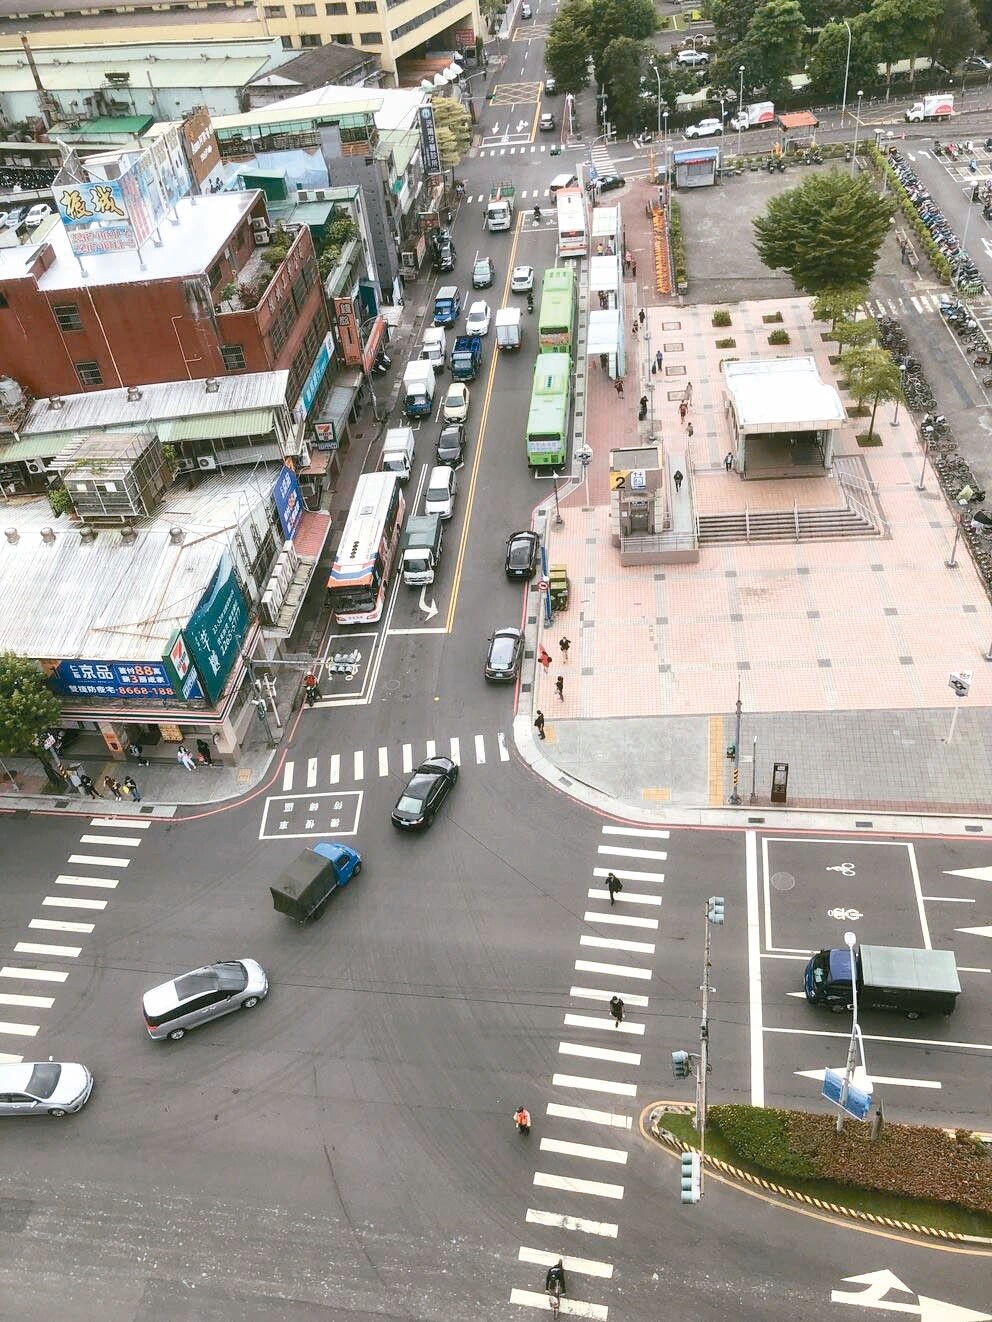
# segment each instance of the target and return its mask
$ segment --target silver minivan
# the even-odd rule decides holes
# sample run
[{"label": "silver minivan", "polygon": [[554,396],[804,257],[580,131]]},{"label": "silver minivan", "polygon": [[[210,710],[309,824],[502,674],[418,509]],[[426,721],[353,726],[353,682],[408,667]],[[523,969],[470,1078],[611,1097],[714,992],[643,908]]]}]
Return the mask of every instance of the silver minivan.
[{"label": "silver minivan", "polygon": [[267,994],[268,986],[265,970],[254,960],[246,958],[219,962],[193,970],[146,992],[142,1001],[145,1023],[149,1036],[154,1039],[181,1039],[189,1029],[237,1010],[254,1008]]},{"label": "silver minivan", "polygon": [[453,516],[455,494],[457,490],[457,476],[454,469],[446,465],[438,465],[431,470],[425,497],[424,510],[425,515],[438,514],[443,521],[449,519]]}]

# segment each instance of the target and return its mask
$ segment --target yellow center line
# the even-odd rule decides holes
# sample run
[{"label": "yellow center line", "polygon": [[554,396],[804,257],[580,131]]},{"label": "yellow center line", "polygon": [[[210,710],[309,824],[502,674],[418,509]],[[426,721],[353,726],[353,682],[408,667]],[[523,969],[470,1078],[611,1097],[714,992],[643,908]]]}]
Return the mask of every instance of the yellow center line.
[{"label": "yellow center line", "polygon": [[[446,633],[452,633],[462,575],[464,560],[468,542],[471,518],[483,453],[490,406],[493,393],[499,356],[498,347],[494,338],[491,364],[485,390],[485,396],[475,456],[471,471],[466,515],[459,544],[451,597],[444,628]],[[522,230],[523,212],[518,214],[510,251],[505,280],[502,307],[508,303],[510,286],[518,242]]]}]

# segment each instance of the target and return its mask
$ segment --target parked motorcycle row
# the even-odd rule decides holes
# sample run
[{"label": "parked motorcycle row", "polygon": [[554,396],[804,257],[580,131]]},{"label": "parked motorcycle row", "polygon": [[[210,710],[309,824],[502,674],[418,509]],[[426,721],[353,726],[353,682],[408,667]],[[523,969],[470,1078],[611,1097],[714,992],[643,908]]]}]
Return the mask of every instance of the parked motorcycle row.
[{"label": "parked motorcycle row", "polygon": [[[912,168],[896,148],[889,152],[889,161],[902,186],[928,231],[935,246],[951,267],[953,284],[963,293],[973,296],[984,294],[986,289],[977,267],[961,244],[938,205]],[[946,154],[949,148],[957,144],[949,144],[941,149]]]}]

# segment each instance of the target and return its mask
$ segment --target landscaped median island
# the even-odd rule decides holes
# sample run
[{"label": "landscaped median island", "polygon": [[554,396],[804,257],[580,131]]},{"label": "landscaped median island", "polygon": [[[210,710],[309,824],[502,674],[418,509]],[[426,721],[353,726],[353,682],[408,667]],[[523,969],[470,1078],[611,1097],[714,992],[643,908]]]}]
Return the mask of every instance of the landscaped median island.
[{"label": "landscaped median island", "polygon": [[[992,1149],[970,1131],[884,1123],[877,1139],[872,1139],[870,1125],[849,1120],[838,1135],[833,1115],[721,1104],[708,1108],[706,1131],[706,1171],[754,1185],[863,1220],[950,1236],[987,1239],[992,1248]],[[698,1134],[693,1125],[692,1108],[658,1106],[651,1110],[648,1130],[655,1138],[680,1150],[698,1148]]]}]

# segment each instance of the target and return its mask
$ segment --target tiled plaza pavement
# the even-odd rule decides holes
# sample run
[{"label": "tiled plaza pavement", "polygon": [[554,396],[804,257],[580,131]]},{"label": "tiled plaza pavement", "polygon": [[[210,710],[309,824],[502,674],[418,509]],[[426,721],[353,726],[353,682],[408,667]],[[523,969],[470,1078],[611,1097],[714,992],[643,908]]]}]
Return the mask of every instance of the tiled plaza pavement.
[{"label": "tiled plaza pavement", "polygon": [[[628,369],[623,400],[595,362],[588,375],[587,438],[594,452],[587,493],[581,485],[563,501],[564,526],[549,529],[549,559],[569,566],[571,602],[542,640],[555,659],[546,676],[538,667],[533,700],[549,717],[549,755],[571,773],[632,803],[721,803],[730,789],[725,744],[732,742],[738,684],[743,707],[742,752],[751,754],[757,736],[757,802],[767,799],[772,760],[790,762],[790,803],[924,810],[937,805],[982,812],[992,790],[991,667],[982,657],[992,644],[992,610],[964,545],[958,544],[956,569],[945,566],[954,540],[954,518],[930,470],[920,492],[921,454],[911,416],[881,404],[874,428],[884,445],[859,449],[855,432],[866,430],[866,418],[846,425],[835,448],[874,482],[888,535],[843,541],[703,547],[698,564],[621,568],[608,536],[608,465],[610,448],[647,440],[648,423],[637,423],[637,400],[650,376],[628,324]],[[745,482],[722,467],[730,442],[720,382],[719,358],[813,354],[823,377],[836,381],[821,323],[813,323],[806,298],[733,305],[731,329],[711,326],[713,307],[646,307],[653,347],[664,349],[663,375],[655,378],[656,431],[663,446],[688,455],[695,508],[701,512],[840,507],[844,502],[834,478]],[[964,669],[975,673],[952,744],[945,743],[954,704],[948,673]],[[761,314],[781,311],[791,343],[770,348]],[[678,404],[692,381],[691,441],[679,419]],[[561,665],[556,641],[564,633],[573,641],[567,668]],[[745,763],[740,776],[746,804],[752,770]],[[732,350],[716,350],[715,341],[730,335],[738,342]],[[553,692],[557,674],[565,675],[564,702]]]}]

